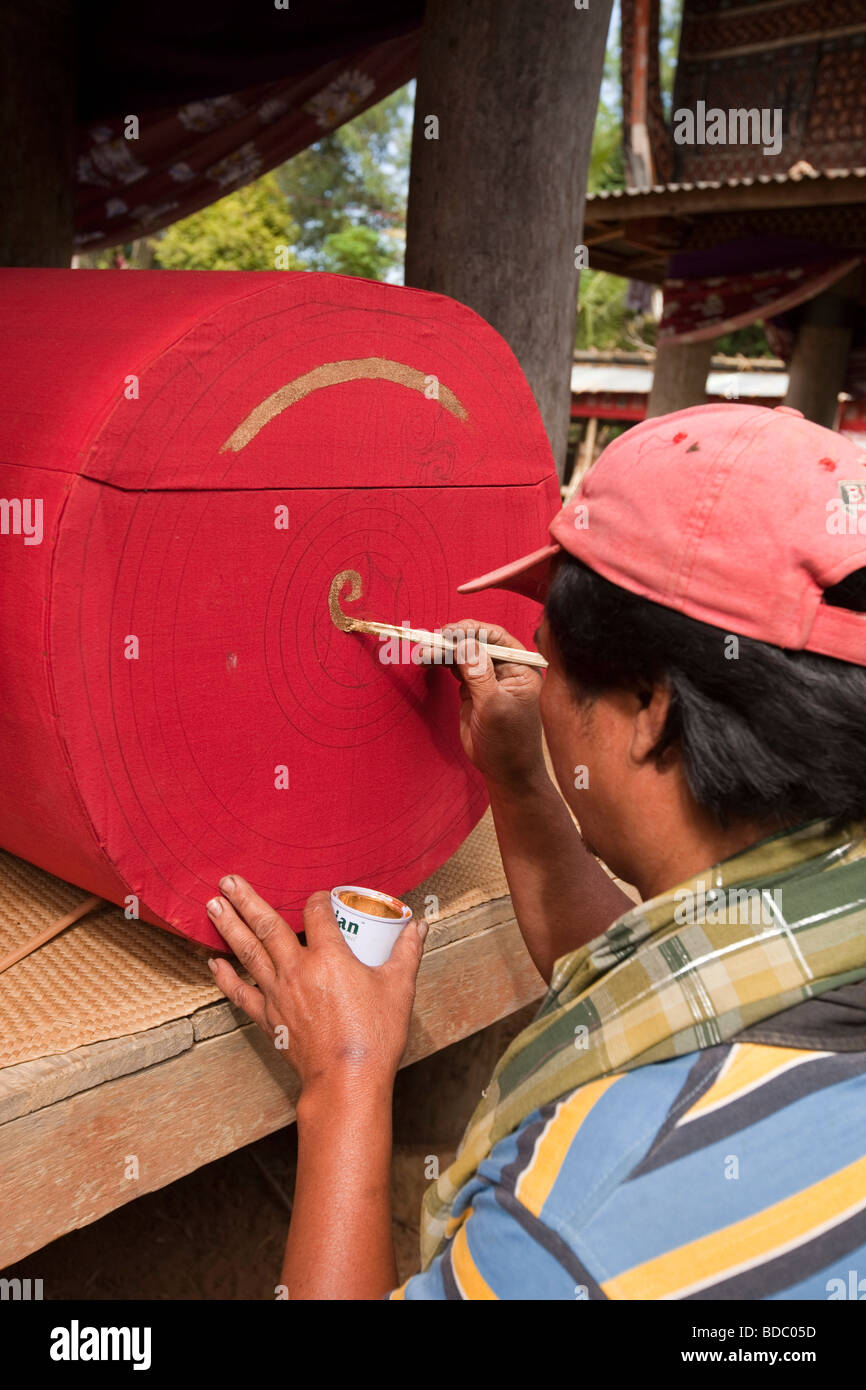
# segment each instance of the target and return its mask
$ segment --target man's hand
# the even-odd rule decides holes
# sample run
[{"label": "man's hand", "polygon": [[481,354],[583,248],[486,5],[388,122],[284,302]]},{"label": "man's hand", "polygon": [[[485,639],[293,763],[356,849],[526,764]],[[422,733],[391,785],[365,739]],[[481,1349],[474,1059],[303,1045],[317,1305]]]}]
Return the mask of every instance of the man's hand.
[{"label": "man's hand", "polygon": [[549,983],[556,960],[602,932],[632,904],[586,848],[565,803],[549,775],[544,761],[539,700],[543,678],[531,667],[492,660],[470,635],[481,632],[491,643],[520,649],[520,643],[502,628],[468,620],[450,628],[450,635],[458,640],[455,671],[461,681],[460,731],[465,754],[485,777],[499,846],[514,908],[525,944],[542,978]]},{"label": "man's hand", "polygon": [[344,1084],[378,1090],[392,1084],[407,1043],[411,1012],[427,923],[407,922],[387,962],[373,969],[358,960],[342,937],[326,891],[311,895],[304,910],[305,948],[285,921],[238,875],[229,875],[219,882],[224,895],[208,902],[208,916],[256,983],[244,983],[228,961],[220,957],[209,962],[217,983],[228,999],[247,1013],[282,1051],[300,1078],[303,1091],[338,1088]]},{"label": "man's hand", "polygon": [[488,783],[517,790],[547,777],[542,750],[541,724],[538,703],[543,680],[540,673],[531,667],[492,660],[474,636],[480,632],[486,641],[524,651],[522,645],[504,629],[467,619],[442,634],[458,636],[455,669],[461,681],[460,734],[465,753]]}]

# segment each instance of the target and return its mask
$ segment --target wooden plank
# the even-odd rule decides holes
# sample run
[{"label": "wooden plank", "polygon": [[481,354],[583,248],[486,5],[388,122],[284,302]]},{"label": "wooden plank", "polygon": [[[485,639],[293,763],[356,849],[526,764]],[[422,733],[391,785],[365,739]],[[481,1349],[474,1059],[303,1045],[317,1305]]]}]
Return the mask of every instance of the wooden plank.
[{"label": "wooden plank", "polygon": [[506,896],[487,901],[476,906],[448,916],[431,923],[425,954],[458,940],[475,935],[493,926],[513,919],[513,910],[510,896]]},{"label": "wooden plank", "polygon": [[82,1046],[69,1052],[29,1061],[0,1070],[0,1124],[53,1104],[81,1091],[175,1056],[193,1045],[194,1035],[191,1020],[184,1018],[135,1034]]},{"label": "wooden plank", "polygon": [[584,244],[590,248],[609,240],[614,239],[623,235],[623,227],[617,222],[615,225],[603,228],[601,231],[591,233],[586,229],[584,233]]},{"label": "wooden plank", "polygon": [[195,1042],[229,1032],[243,1025],[248,1021],[243,1012],[228,1002],[224,1001],[206,1006],[196,1011],[190,1018]]},{"label": "wooden plank", "polygon": [[[242,1012],[225,1000],[199,1008],[187,1019],[180,1019],[146,1031],[79,1047],[69,1052],[38,1059],[0,1070],[0,1123],[31,1112],[111,1079],[145,1067],[175,1055],[196,1042],[232,1031],[248,1021]],[[448,916],[431,926],[427,950],[435,949],[509,919],[512,914],[510,898],[505,896]]]},{"label": "wooden plank", "polygon": [[[298,1086],[293,1072],[256,1027],[249,1025],[193,1044],[180,1055],[81,1092],[58,1103],[0,1125],[0,1205],[5,1217],[0,1243],[0,1269],[65,1233],[94,1221],[119,1206],[292,1122]],[[489,1025],[542,995],[545,988],[526,951],[514,917],[471,935],[425,951],[404,1066]]]}]

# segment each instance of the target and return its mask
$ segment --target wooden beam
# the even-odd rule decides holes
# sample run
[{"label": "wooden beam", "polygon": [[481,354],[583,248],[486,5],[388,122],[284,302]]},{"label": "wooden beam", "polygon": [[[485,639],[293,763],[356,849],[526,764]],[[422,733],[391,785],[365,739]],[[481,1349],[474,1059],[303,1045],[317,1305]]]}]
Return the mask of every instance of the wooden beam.
[{"label": "wooden beam", "polygon": [[0,266],[69,267],[73,246],[73,176],[76,130],[76,48],[72,0],[12,0],[3,10],[4,41],[0,47],[0,202],[3,212],[0,234]]},{"label": "wooden beam", "polygon": [[836,177],[803,178],[798,180],[777,181],[771,178],[764,182],[759,179],[732,187],[725,185],[714,187],[682,186],[676,191],[666,190],[616,196],[605,199],[596,196],[587,204],[587,223],[595,226],[601,223],[622,222],[642,218],[667,215],[680,218],[706,212],[733,212],[800,207],[850,205],[859,206],[866,202],[866,178],[850,174]]},{"label": "wooden beam", "polygon": [[588,234],[585,229],[584,234],[583,243],[588,247],[598,245],[616,238],[623,234],[623,228],[620,224],[605,229],[596,233]]},{"label": "wooden beam", "polygon": [[[294,1121],[298,1087],[294,1073],[254,1024],[188,1043],[180,1054],[96,1085],[0,1125],[0,1208],[5,1213],[0,1240],[0,1267],[4,1267],[70,1230],[89,1224],[117,1207]],[[421,969],[404,1067],[499,1020],[543,996],[544,985],[525,949],[508,897],[451,918],[431,930]]]},{"label": "wooden beam", "polygon": [[591,256],[591,265],[593,270],[599,270],[625,278],[632,278],[656,285],[661,285],[666,277],[669,252],[660,252],[658,258],[650,258],[642,256],[629,257],[618,254],[606,253],[603,250]]},{"label": "wooden beam", "polygon": [[629,262],[629,269],[634,272],[634,278],[639,278],[641,272],[654,268],[659,265],[664,265],[669,253],[659,250],[659,251],[636,257],[634,260]]},{"label": "wooden beam", "polygon": [[585,10],[568,3],[539,4],[537,0],[472,0],[427,0],[419,64],[407,223],[406,284],[447,294],[475,309],[507,339],[535,394],[558,466],[565,466],[569,415],[569,370],[574,343],[578,279],[574,247],[581,243],[584,196],[612,0],[596,0]]}]

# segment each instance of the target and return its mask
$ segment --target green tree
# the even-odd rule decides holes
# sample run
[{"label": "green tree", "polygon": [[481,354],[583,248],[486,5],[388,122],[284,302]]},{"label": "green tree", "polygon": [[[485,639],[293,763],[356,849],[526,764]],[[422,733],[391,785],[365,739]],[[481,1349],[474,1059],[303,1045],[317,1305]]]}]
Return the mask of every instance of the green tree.
[{"label": "green tree", "polygon": [[298,238],[298,231],[275,174],[271,172],[169,227],[154,243],[154,266],[170,269],[234,269],[249,270],[302,269],[302,262],[293,249]]},{"label": "green tree", "polygon": [[[624,188],[626,183],[623,153],[620,63],[621,31],[618,6],[614,13],[605,59],[599,102],[593,134],[588,174],[587,191],[593,193]],[[629,315],[625,307],[627,281],[621,277],[585,268],[580,275],[576,344],[576,349],[634,347],[637,343],[627,341]]]},{"label": "green tree", "polygon": [[316,268],[340,274],[377,280],[382,279],[393,264],[394,254],[383,242],[380,236],[373,228],[366,225],[349,225],[327,235],[315,258]]},{"label": "green tree", "polygon": [[660,9],[659,42],[659,72],[662,104],[667,120],[671,118],[672,106],[683,9],[683,0],[661,0]]},{"label": "green tree", "polygon": [[376,278],[395,272],[402,262],[411,138],[412,104],[410,89],[405,86],[292,158],[275,172],[280,188],[288,200],[298,230],[297,249],[308,267]]},{"label": "green tree", "polygon": [[587,192],[592,193],[625,187],[625,168],[623,155],[621,73],[621,26],[617,4],[611,23],[611,29],[605,55],[599,102],[593,133],[588,177]]}]

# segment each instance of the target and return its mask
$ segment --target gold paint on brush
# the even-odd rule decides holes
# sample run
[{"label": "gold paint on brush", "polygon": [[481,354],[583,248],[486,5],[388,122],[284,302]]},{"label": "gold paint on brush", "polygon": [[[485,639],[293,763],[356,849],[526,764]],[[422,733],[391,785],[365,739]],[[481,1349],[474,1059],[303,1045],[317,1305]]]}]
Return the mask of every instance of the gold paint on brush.
[{"label": "gold paint on brush", "polygon": [[[403,363],[376,357],[325,363],[280,388],[254,408],[229,437],[220,449],[220,453],[228,451],[239,452],[274,418],[292,405],[319,389],[356,380],[387,380],[424,394],[429,379],[424,373]],[[439,385],[437,398],[440,404],[459,420],[466,420],[469,414],[450,388]]]}]

